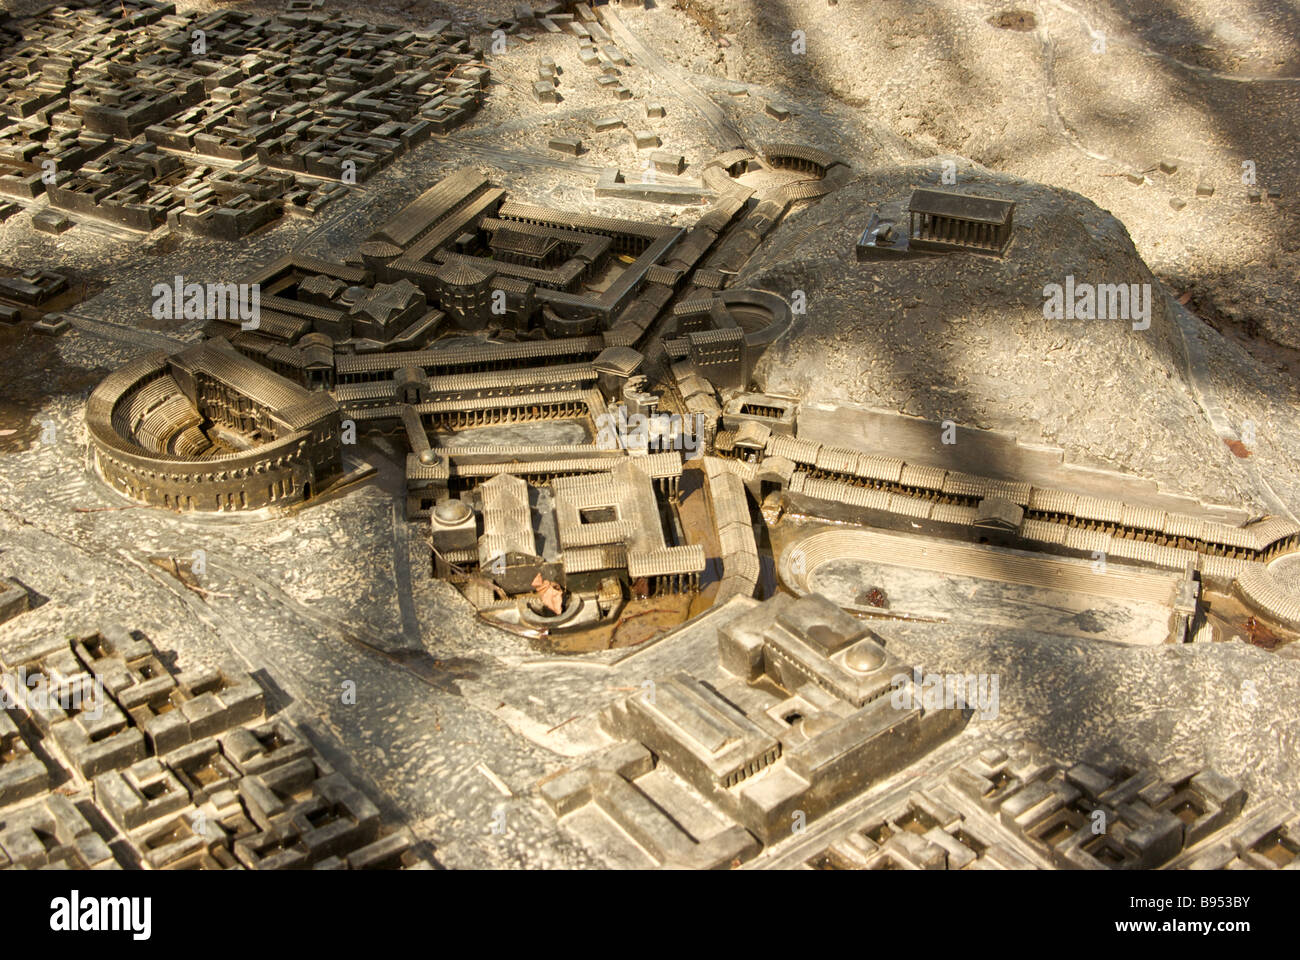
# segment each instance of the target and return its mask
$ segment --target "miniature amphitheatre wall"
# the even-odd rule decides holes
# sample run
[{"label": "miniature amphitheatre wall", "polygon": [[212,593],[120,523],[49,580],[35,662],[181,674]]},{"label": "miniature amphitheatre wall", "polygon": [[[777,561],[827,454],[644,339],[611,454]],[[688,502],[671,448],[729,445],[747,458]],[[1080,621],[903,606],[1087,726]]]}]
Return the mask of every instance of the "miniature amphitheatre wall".
[{"label": "miniature amphitheatre wall", "polygon": [[317,465],[328,455],[309,430],[301,430],[249,450],[202,459],[190,459],[174,454],[151,452],[118,432],[114,424],[114,412],[137,386],[162,374],[167,368],[167,353],[158,350],[139,357],[108,376],[92,393],[87,403],[86,420],[94,452],[96,470],[113,489],[138,503],[182,511],[250,510],[298,501],[310,496],[318,481]]}]

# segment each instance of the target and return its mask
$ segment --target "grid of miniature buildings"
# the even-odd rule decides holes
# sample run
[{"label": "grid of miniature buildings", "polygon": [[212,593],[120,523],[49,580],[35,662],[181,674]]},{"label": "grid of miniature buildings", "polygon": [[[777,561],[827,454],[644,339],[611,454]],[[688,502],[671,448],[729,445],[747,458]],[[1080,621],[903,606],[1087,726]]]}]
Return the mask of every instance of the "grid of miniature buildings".
[{"label": "grid of miniature buildings", "polygon": [[431,31],[414,31],[325,15],[310,4],[272,18],[226,10],[200,16],[177,15],[174,5],[140,0],[57,6],[9,25],[17,35],[0,70],[0,194],[31,201],[46,193],[50,207],[144,231],[168,224],[182,232],[235,239],[277,218],[284,211],[313,214],[350,184],[361,182],[432,135],[448,131],[477,110],[487,73],[463,37],[441,21]]},{"label": "grid of miniature buildings", "polygon": [[1273,869],[1295,860],[1299,851],[1286,849],[1300,822],[1277,804],[1261,804],[1242,817],[1248,799],[1240,786],[1209,768],[1171,765],[1167,773],[1118,765],[1079,763],[1065,768],[1032,755],[990,746],[946,769],[880,798],[824,834],[778,857],[771,866],[803,866],[818,869],[1018,869],[1055,867],[1069,869],[1134,869],[1223,867]]},{"label": "grid of miniature buildings", "polygon": [[298,727],[283,717],[266,717],[263,690],[253,678],[233,667],[173,672],[157,649],[137,633],[115,625],[73,640],[52,640],[0,651],[7,692],[14,705],[0,713],[0,869],[143,867],[147,869],[358,869],[390,867],[428,868],[409,830],[385,825],[375,804],[331,767]]},{"label": "grid of miniature buildings", "polygon": [[749,863],[764,868],[864,869],[1153,868],[1212,867],[1275,869],[1300,862],[1300,816],[1273,802],[1251,806],[1242,787],[1211,769],[1165,762],[1159,770],[1096,762],[1059,766],[1022,742],[1014,728],[968,729],[976,702],[964,677],[940,698],[924,692],[931,682],[894,657],[873,631],[823,598],[777,596],[763,603],[737,598],[619,662],[621,681],[638,691],[596,710],[594,718],[610,745],[539,782],[538,791],[565,831],[612,865],[723,868]]}]

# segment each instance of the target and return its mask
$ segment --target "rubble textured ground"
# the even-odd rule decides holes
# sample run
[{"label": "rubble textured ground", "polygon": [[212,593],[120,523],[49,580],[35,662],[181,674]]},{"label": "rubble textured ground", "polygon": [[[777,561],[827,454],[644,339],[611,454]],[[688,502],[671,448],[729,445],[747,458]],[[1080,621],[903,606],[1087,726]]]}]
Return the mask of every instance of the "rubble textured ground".
[{"label": "rubble textured ground", "polygon": [[[281,194],[235,239],[163,216],[146,231],[38,195],[0,194],[0,306],[50,272],[66,283],[0,326],[10,369],[0,393],[0,661],[6,674],[106,688],[105,715],[7,701],[0,717],[0,867],[489,868],[1279,867],[1300,862],[1298,737],[1300,484],[1294,134],[1300,24],[1281,0],[1221,11],[1215,4],[810,0],[577,3],[181,3],[167,17],[332,17],[325,35],[353,35],[385,23],[381,48],[416,49],[401,30],[432,31],[429,55],[464,82],[413,86],[427,99],[466,97],[445,129],[411,130],[448,110],[425,102],[393,127],[365,119],[393,149],[354,185],[316,166],[293,185],[265,163]],[[898,218],[917,188],[1015,202],[1007,251],[859,260],[871,216]],[[159,316],[153,288],[176,278],[276,286],[261,331],[211,317]],[[1065,280],[1152,285],[1150,323],[1044,317],[1044,289]],[[623,436],[602,448],[601,430],[658,413],[702,418],[701,447],[647,452]],[[95,416],[95,397],[130,406],[152,383],[175,416]],[[4,117],[0,144],[46,143],[41,119]],[[176,465],[179,480],[116,469],[112,450]],[[582,630],[551,621],[539,601],[582,599]],[[311,432],[297,453],[257,463],[258,443]],[[253,481],[196,463],[247,450]],[[32,155],[0,157],[17,180],[39,179]],[[341,89],[371,68],[344,64]],[[10,3],[11,23],[38,8]]]}]

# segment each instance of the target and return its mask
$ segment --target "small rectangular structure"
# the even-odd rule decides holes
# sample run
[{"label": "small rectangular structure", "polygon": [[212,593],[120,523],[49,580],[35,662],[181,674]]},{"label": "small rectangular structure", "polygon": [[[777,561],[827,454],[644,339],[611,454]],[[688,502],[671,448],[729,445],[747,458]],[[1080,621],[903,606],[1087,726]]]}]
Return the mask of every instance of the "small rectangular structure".
[{"label": "small rectangular structure", "polygon": [[54,234],[61,234],[75,225],[70,219],[55,211],[47,209],[34,214],[32,218],[32,225],[37,231]]},{"label": "small rectangular structure", "polygon": [[637,150],[656,148],[661,145],[661,140],[653,131],[641,129],[641,130],[631,130],[632,139]]},{"label": "small rectangular structure", "polygon": [[572,156],[579,156],[582,151],[582,142],[579,138],[558,137],[554,137],[549,140],[548,145],[550,149]]},{"label": "small rectangular structure", "polygon": [[968,250],[1001,255],[1010,243],[1015,203],[998,199],[917,188],[913,193],[908,205],[910,245],[915,249],[952,250]]},{"label": "small rectangular structure", "polygon": [[676,154],[666,151],[656,151],[651,156],[651,162],[657,171],[674,175],[680,175],[686,166],[685,159],[682,155]]},{"label": "small rectangular structure", "polygon": [[662,203],[679,204],[701,203],[712,195],[711,191],[701,185],[684,181],[665,183],[652,180],[644,176],[638,181],[628,182],[621,171],[612,167],[606,169],[598,179],[595,191],[597,197],[613,197]]}]

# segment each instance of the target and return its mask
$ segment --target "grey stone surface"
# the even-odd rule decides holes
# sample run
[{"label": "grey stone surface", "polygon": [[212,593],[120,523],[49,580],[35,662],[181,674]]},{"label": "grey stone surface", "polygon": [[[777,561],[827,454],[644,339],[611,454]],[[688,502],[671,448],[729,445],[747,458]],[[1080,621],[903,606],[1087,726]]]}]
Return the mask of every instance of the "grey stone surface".
[{"label": "grey stone surface", "polygon": [[[1264,840],[1295,818],[1298,669],[1294,645],[1272,652],[1241,642],[1129,645],[1140,614],[1118,604],[1075,610],[1033,591],[905,571],[895,583],[885,563],[822,570],[826,593],[880,584],[893,601],[926,594],[928,622],[881,620],[870,626],[892,662],[1000,678],[998,719],[975,716],[961,733],[838,806],[829,802],[809,837],[768,853],[689,777],[612,735],[601,714],[664,675],[710,678],[752,710],[767,699],[736,679],[768,676],[761,631],[736,629],[720,651],[715,608],[674,635],[636,648],[560,657],[481,621],[452,586],[429,578],[423,525],[406,524],[382,447],[358,451],[380,468],[373,480],[301,511],[216,521],[135,508],[105,489],[86,465],[82,388],[147,349],[195,342],[201,324],[148,316],[155,279],[202,268],[232,280],[291,249],[340,257],[395,210],[458,166],[482,164],[519,199],[586,212],[602,171],[644,167],[632,136],[592,136],[593,117],[645,115],[674,152],[704,161],[725,149],[796,137],[874,170],[820,204],[753,216],[733,242],[744,249],[699,287],[750,286],[807,297],[807,312],[757,371],[758,389],[815,403],[855,402],[999,435],[993,449],[1041,445],[1082,470],[1098,467],[1252,516],[1300,502],[1293,372],[1232,331],[1248,319],[1286,343],[1295,293],[1285,281],[1294,250],[1274,240],[1291,196],[1249,207],[1237,182],[1237,143],[1184,153],[1168,128],[1188,121],[1175,109],[1155,132],[1129,113],[1089,109],[1097,78],[1075,13],[1054,10],[1045,29],[1058,50],[1047,126],[1034,96],[1005,119],[999,102],[969,109],[965,68],[938,49],[954,22],[973,43],[978,70],[1039,70],[1039,36],[989,25],[984,5],[927,4],[842,24],[862,8],[845,0],[825,20],[794,4],[818,53],[800,73],[757,43],[780,4],[747,21],[749,4],[717,1],[729,42],[724,48],[671,5],[604,13],[604,26],[557,17],[491,63],[500,85],[456,136],[409,153],[359,189],[344,191],[315,222],[290,218],[237,244],[160,235],[145,245],[86,225],[58,237],[34,232],[28,216],[0,223],[0,245],[21,267],[61,261],[109,281],[106,290],[74,306],[62,334],[26,354],[42,380],[78,376],[84,384],[40,391],[6,418],[52,426],[49,441],[4,439],[0,454],[0,566],[32,592],[29,606],[0,627],[0,660],[39,658],[70,636],[125,623],[176,655],[175,687],[188,697],[176,711],[120,710],[108,725],[138,724],[120,750],[93,747],[85,720],[50,717],[48,738],[1,722],[0,864],[101,866],[114,858],[51,783],[68,776],[134,837],[159,841],[159,861],[202,860],[203,830],[161,844],[175,810],[146,795],[162,779],[150,752],[161,752],[181,786],[232,828],[260,831],[239,848],[238,864],[395,865],[406,842],[430,843],[446,867],[807,866],[832,857],[849,864],[965,868],[1050,864],[1032,833],[1064,811],[1137,778],[1108,808],[1127,821],[1117,843],[1147,866],[1179,860],[1178,834],[1160,805],[1183,791],[1207,808],[1181,830],[1202,866],[1261,865]],[[876,266],[855,263],[852,247],[873,206],[940,183],[945,158],[957,164],[962,188],[1017,198],[1017,239],[1005,260],[950,257]],[[1158,285],[1150,330],[1133,332],[1122,321],[1045,322],[1041,288],[1071,272],[1106,282],[1154,280],[1143,258],[1163,277],[1210,296],[1229,335],[1203,323],[1180,327]],[[349,822],[279,853],[265,826],[289,811],[278,790],[309,776]],[[1197,67],[1216,105],[1235,89],[1256,115],[1268,77],[1224,78],[1279,52],[1273,26],[1258,38],[1219,31],[1239,59]],[[794,463],[775,456],[728,488],[775,518]],[[701,212],[658,206],[628,191],[600,196],[595,212],[691,228]],[[1141,61],[1182,56],[1158,16],[1140,37],[1116,45],[1122,82]],[[297,729],[277,757],[219,726],[260,727],[260,711]],[[814,630],[836,665],[817,675],[829,683],[880,651]],[[760,568],[748,589],[773,593],[771,523],[749,532]],[[532,102],[539,57],[555,60],[563,104]],[[446,443],[532,443],[538,434],[507,425]],[[759,807],[784,815],[789,780],[759,777]],[[265,696],[223,696],[213,679],[251,671]],[[1001,769],[1018,783],[993,800],[961,789]],[[927,64],[920,91],[884,82],[912,56]],[[541,148],[542,141],[589,138],[589,164]],[[1177,168],[1130,184],[1111,167],[1146,170],[1160,157],[1177,158]],[[1240,438],[1245,422],[1255,427],[1250,460],[1229,453],[1221,425]],[[547,423],[552,443],[586,442],[585,426]],[[1111,159],[1085,163],[1061,119]],[[1169,236],[1170,193],[1197,194]],[[192,561],[202,550],[205,572],[187,582],[167,560]],[[692,375],[692,399],[718,412],[711,385]],[[795,750],[785,766],[813,772],[823,758]],[[1147,132],[1153,157],[1129,156],[1135,128]],[[1284,177],[1290,162],[1269,140],[1267,162]],[[747,450],[771,440],[740,420]],[[806,712],[799,731],[816,736],[821,722]],[[785,120],[763,110],[771,102],[793,107]],[[827,705],[806,688],[799,708]],[[378,816],[397,832],[372,834]]]}]

